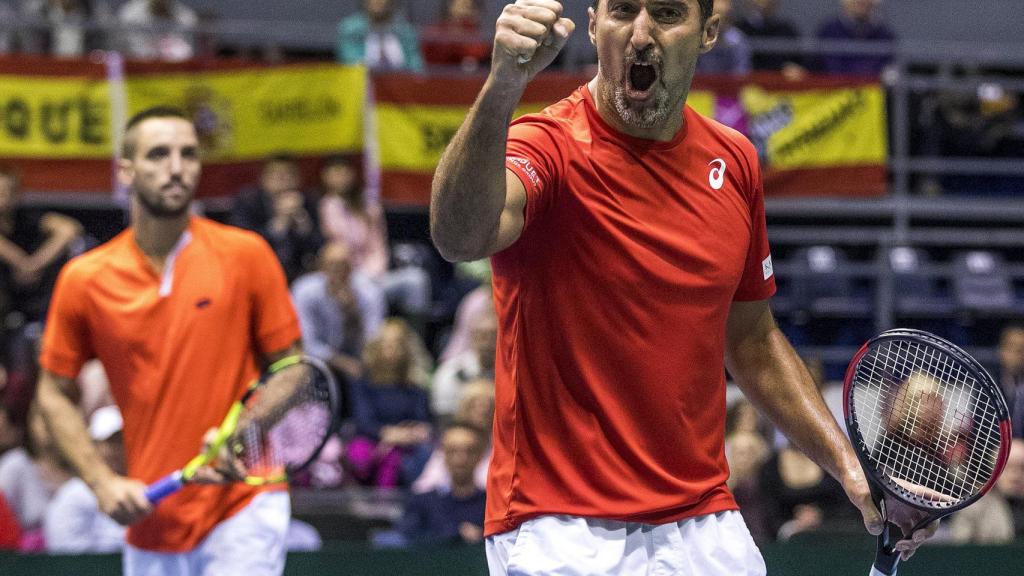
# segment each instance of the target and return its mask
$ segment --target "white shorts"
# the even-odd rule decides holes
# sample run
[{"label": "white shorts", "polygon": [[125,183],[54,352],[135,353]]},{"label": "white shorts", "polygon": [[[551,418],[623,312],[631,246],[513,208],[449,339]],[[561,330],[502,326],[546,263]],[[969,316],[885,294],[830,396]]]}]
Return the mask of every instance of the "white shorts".
[{"label": "white shorts", "polygon": [[126,545],[123,556],[124,576],[280,576],[284,570],[286,551],[285,543],[290,519],[290,497],[286,491],[260,493],[246,506],[234,515],[218,524],[194,550],[182,553],[163,553],[149,551]]},{"label": "white shorts", "polygon": [[605,576],[609,575],[650,576],[765,576],[766,566],[739,512],[727,511],[660,525],[654,525],[560,515],[538,517],[523,523],[518,529],[489,537],[485,543],[490,576]]}]

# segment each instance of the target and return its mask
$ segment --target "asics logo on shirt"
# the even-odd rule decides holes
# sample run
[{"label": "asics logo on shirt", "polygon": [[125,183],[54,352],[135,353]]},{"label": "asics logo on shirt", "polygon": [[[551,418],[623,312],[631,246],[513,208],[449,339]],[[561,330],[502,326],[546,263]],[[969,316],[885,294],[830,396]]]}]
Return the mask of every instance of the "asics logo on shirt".
[{"label": "asics logo on shirt", "polygon": [[724,180],[726,168],[726,164],[724,160],[720,159],[715,159],[709,163],[709,166],[713,166],[709,174],[709,185],[715,190],[721,189],[724,183]]}]

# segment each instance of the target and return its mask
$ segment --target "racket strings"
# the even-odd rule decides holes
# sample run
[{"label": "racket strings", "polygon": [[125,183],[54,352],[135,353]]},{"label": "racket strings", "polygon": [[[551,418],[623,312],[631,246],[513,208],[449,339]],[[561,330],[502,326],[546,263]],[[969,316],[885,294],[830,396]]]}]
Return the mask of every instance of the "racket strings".
[{"label": "racket strings", "polygon": [[975,376],[959,361],[938,348],[917,342],[888,340],[868,352],[858,365],[855,375],[854,405],[861,434],[876,469],[892,480],[895,488],[914,500],[932,507],[948,507],[974,496],[994,474],[1000,442],[999,420],[996,408],[987,395],[981,392]]},{"label": "racket strings", "polygon": [[330,395],[326,379],[319,369],[305,363],[299,363],[280,370],[269,379],[245,407],[253,417],[237,437],[242,452],[237,455],[250,476],[270,476],[279,475],[307,462],[318,449],[332,422]]}]

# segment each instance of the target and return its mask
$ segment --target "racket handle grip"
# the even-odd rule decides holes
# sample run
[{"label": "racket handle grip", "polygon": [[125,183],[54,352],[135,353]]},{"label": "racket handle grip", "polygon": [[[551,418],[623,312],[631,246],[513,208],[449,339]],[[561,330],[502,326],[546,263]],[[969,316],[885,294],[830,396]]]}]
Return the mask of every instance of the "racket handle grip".
[{"label": "racket handle grip", "polygon": [[892,532],[893,525],[886,521],[882,533],[878,536],[875,560],[871,572],[871,576],[895,576],[901,556],[901,553],[892,549],[896,542]]},{"label": "racket handle grip", "polygon": [[152,504],[156,504],[166,497],[180,490],[184,484],[182,480],[180,471],[176,471],[151,484],[146,488],[145,493],[146,497]]}]

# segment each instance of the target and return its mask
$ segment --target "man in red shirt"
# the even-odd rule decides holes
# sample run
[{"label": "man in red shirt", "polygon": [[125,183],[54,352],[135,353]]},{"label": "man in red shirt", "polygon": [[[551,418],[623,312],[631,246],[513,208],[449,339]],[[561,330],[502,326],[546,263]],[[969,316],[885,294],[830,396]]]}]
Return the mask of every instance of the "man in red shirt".
[{"label": "man in red shirt", "polygon": [[[145,486],[185,464],[201,447],[204,434],[217,425],[265,364],[298,352],[300,332],[282,269],[268,244],[256,234],[192,216],[189,210],[200,172],[199,145],[193,123],[176,110],[158,107],[138,113],[127,124],[118,177],[131,191],[131,226],[109,242],[69,262],[61,272],[50,308],[40,358],[42,370],[35,399],[56,446],[95,494],[101,511],[129,527],[123,565],[126,575],[240,574],[270,576],[283,572],[290,505],[284,485],[256,488],[240,484],[192,484],[153,507],[144,495]],[[68,397],[79,369],[91,357],[100,359],[108,375],[111,391],[122,414],[127,477],[118,474],[105,463],[89,438],[83,419]],[[199,476],[210,482],[224,479],[209,466]]]},{"label": "man in red shirt", "polygon": [[[661,573],[715,575],[765,574],[764,564],[725,485],[729,470],[724,456],[725,367],[743,390],[795,443],[840,482],[874,534],[883,524],[858,462],[804,366],[774,321],[767,301],[775,289],[765,225],[761,176],[755,149],[744,136],[694,112],[686,103],[697,57],[714,46],[720,25],[710,0],[599,0],[590,8],[588,33],[598,52],[599,68],[594,80],[540,113],[509,122],[528,81],[552,62],[575,27],[556,0],[521,0],[505,8],[497,23],[491,73],[474,106],[437,168],[431,204],[431,231],[440,253],[453,261],[492,256],[494,296],[500,322],[496,371],[497,398],[485,528],[491,574]],[[897,547],[909,554],[920,542],[908,538]],[[933,533],[934,524],[915,536]]]}]

